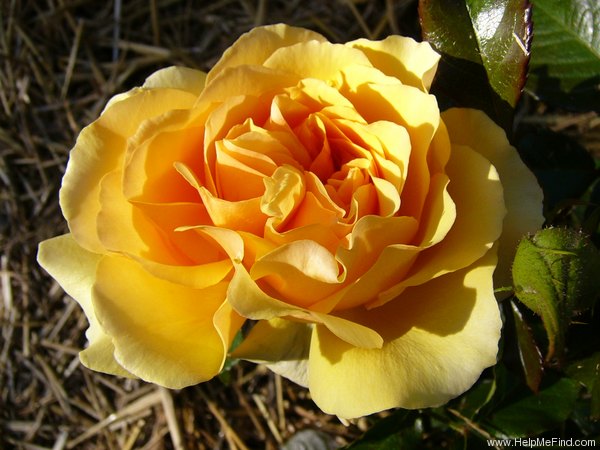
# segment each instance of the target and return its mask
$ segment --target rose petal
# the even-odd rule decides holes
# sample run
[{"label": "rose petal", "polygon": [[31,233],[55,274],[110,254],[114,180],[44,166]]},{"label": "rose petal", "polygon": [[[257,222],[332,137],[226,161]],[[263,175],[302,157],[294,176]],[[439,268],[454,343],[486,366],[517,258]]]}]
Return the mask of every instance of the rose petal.
[{"label": "rose petal", "polygon": [[293,74],[301,78],[315,78],[321,80],[332,80],[337,77],[341,69],[350,65],[361,64],[367,66],[371,65],[370,61],[361,51],[339,44],[335,44],[313,40],[299,43],[294,45],[277,49],[264,62],[265,67]]},{"label": "rose petal", "polygon": [[502,235],[500,239],[499,258],[498,268],[494,276],[498,287],[512,285],[510,267],[514,258],[517,242],[525,234],[539,229],[544,221],[542,210],[543,193],[534,176],[521,160],[515,148],[510,145],[503,130],[481,111],[470,109],[450,109],[442,115],[453,143],[469,146],[491,161],[498,171],[503,188],[507,214],[504,219]]},{"label": "rose petal", "polygon": [[242,359],[265,365],[271,370],[305,387],[309,386],[307,369],[311,335],[311,324],[275,318],[267,321],[261,321],[256,324],[241,344],[232,352],[231,357]]},{"label": "rose petal", "polygon": [[[339,268],[334,256],[325,248],[311,240],[300,240],[284,245],[264,256],[255,262],[251,269],[250,274],[253,279],[265,283],[276,292],[278,297],[283,298],[301,307],[308,307],[322,298],[335,292],[339,287]],[[298,290],[298,286],[302,286],[302,291]]]},{"label": "rose petal", "polygon": [[430,191],[424,209],[423,215],[421,219],[420,232],[417,240],[419,247],[429,247],[442,241],[455,223],[456,217],[456,206],[451,196],[448,191],[449,177],[442,174],[437,174],[432,177],[430,185]]},{"label": "rose petal", "polygon": [[89,346],[78,354],[82,364],[86,367],[92,370],[118,376],[129,378],[137,378],[126,370],[115,360],[114,353],[115,349],[112,340],[109,336],[102,333],[91,339],[88,332],[86,335],[90,341]]},{"label": "rose petal", "polygon": [[121,189],[121,173],[118,169],[104,176],[101,183],[100,202],[102,206],[98,214],[96,227],[99,239],[105,250],[109,250],[138,256],[164,264],[189,265],[193,263],[171,243],[161,230],[139,209],[125,199]]},{"label": "rose petal", "polygon": [[40,243],[37,258],[39,263],[61,286],[69,295],[77,301],[84,311],[90,325],[86,333],[89,343],[88,347],[80,353],[80,359],[85,366],[93,370],[117,375],[130,377],[131,375],[116,362],[113,355],[114,347],[110,338],[105,334],[96,317],[91,297],[97,267],[103,256],[88,251],[79,246],[70,234],[65,234]]},{"label": "rose petal", "polygon": [[203,145],[204,129],[201,123],[206,117],[206,112],[195,110],[178,110],[166,113],[159,117],[146,121],[129,141],[128,150],[124,163],[122,187],[124,195],[130,200],[146,202],[181,202],[198,200],[197,192],[177,173],[174,162],[201,169],[203,165],[203,161],[201,149]]},{"label": "rose petal", "polygon": [[311,40],[326,41],[326,38],[315,32],[301,28],[293,27],[282,24],[277,24],[255,28],[244,34],[230,47],[224,52],[222,56],[209,73],[207,79],[208,84],[221,72],[226,68],[244,65],[262,65],[267,58],[278,48],[286,47],[294,44]]},{"label": "rose petal", "polygon": [[346,43],[347,46],[359,49],[368,57],[372,65],[387,75],[398,78],[401,82],[428,92],[434,77],[440,57],[427,42],[419,43],[410,38],[394,35],[380,41],[373,41],[365,39],[360,39]]},{"label": "rose petal", "polygon": [[195,100],[195,96],[187,92],[174,89],[137,89],[134,93],[106,108],[100,118],[82,130],[71,153],[60,192],[60,206],[75,239],[83,246],[91,251],[102,252],[102,245],[96,233],[96,217],[100,208],[98,200],[100,189],[100,180],[122,162],[128,138],[133,135],[141,123],[145,120],[159,115],[169,110],[189,108]]},{"label": "rose petal", "polygon": [[362,325],[342,318],[305,309],[293,304],[288,304],[269,295],[260,288],[241,264],[235,264],[236,271],[230,283],[228,293],[228,301],[239,314],[252,320],[267,320],[279,317],[293,318],[303,321],[321,323],[341,339],[346,340],[356,346],[371,348],[381,346],[382,340],[377,332]]},{"label": "rose petal", "polygon": [[207,75],[202,71],[185,67],[175,66],[171,66],[157,71],[147,77],[143,85],[144,88],[154,89],[161,88],[170,88],[182,90],[198,96],[204,88]]},{"label": "rose petal", "polygon": [[276,93],[281,92],[285,88],[296,85],[299,80],[297,75],[268,67],[244,65],[225,69],[210,81],[198,99],[196,105],[199,107],[213,103],[217,103],[227,101],[227,99],[241,95],[246,96],[266,96],[272,98]]},{"label": "rose petal", "polygon": [[260,206],[260,197],[253,198],[239,201],[228,201],[213,195],[206,188],[201,188],[199,192],[203,202],[212,221],[215,226],[238,231],[245,231],[261,235],[264,228],[267,217],[261,213]]},{"label": "rose petal", "polygon": [[193,289],[158,279],[146,272],[134,261],[119,256],[107,257],[99,262],[93,292],[93,305],[100,323],[113,340],[116,360],[130,372],[147,381],[171,388],[180,388],[208,380],[219,372],[224,362],[227,349],[213,324],[213,318],[225,299],[227,286],[226,282],[201,290]]},{"label": "rose petal", "polygon": [[366,84],[359,87],[357,93],[349,92],[345,95],[352,101],[359,112],[368,122],[387,121],[394,122],[406,128],[410,137],[411,147],[408,172],[402,194],[402,204],[400,210],[401,215],[412,216],[419,220],[428,191],[431,173],[428,162],[430,145],[440,122],[439,110],[435,97],[424,93],[412,87],[399,84]]},{"label": "rose petal", "polygon": [[[159,230],[164,239],[176,250],[186,257],[179,260],[177,266],[182,267],[189,265],[204,264],[220,260],[226,257],[219,247],[207,242],[196,234],[177,231],[182,228],[187,227],[213,225],[209,215],[197,194],[198,202],[172,203],[152,203],[132,202],[134,209],[142,213],[145,219]],[[131,258],[136,256],[130,254]]]},{"label": "rose petal", "polygon": [[369,312],[357,311],[352,318],[378,331],[385,341],[381,349],[356,348],[338,338],[323,326],[318,325],[314,328],[309,361],[309,387],[313,399],[323,411],[346,418],[353,418],[395,407],[414,409],[440,405],[465,391],[476,381],[483,369],[495,363],[501,323],[498,307],[493,293],[492,276],[495,265],[495,251],[491,251],[475,265],[406,291],[401,298]]},{"label": "rose petal", "polygon": [[456,218],[453,226],[442,241],[422,252],[412,271],[412,275],[403,282],[404,287],[424,283],[433,278],[471,265],[489,250],[502,233],[502,225],[506,211],[503,198],[503,190],[496,170],[490,162],[467,147],[452,146],[452,156],[446,168],[450,180],[448,191],[456,206]]}]

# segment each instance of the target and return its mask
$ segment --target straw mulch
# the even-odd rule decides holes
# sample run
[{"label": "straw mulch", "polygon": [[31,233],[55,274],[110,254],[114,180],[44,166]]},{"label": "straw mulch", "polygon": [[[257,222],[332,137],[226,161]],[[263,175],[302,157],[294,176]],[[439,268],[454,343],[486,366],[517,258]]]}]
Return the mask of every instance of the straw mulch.
[{"label": "straw mulch", "polygon": [[416,0],[377,0],[299,1],[233,0],[207,1],[175,0],[136,0],[105,2],[86,0],[4,0],[0,2],[0,440],[0,448],[37,449],[244,449],[277,448],[300,430],[313,429],[332,446],[342,446],[361,435],[368,425],[365,418],[348,425],[317,410],[306,391],[257,366],[239,363],[226,377],[178,391],[170,391],[138,381],[121,379],[89,371],[80,365],[77,354],[85,344],[86,319],[78,306],[35,263],[38,242],[67,231],[58,204],[58,190],[69,152],[81,128],[95,119],[111,96],[140,84],[153,70],[175,64],[208,70],[223,52],[240,34],[259,24],[283,22],[315,29],[336,42],[362,37],[381,38],[391,33],[417,36]]},{"label": "straw mulch", "polygon": [[105,2],[86,0],[7,0],[0,2],[0,282],[1,289],[0,390],[0,448],[39,449],[93,449],[276,448],[301,429],[316,429],[338,446],[353,440],[367,427],[365,421],[349,425],[318,411],[305,391],[259,367],[244,363],[233,368],[228,377],[179,391],[170,391],[139,381],[121,379],[89,371],[79,364],[77,353],[85,344],[86,319],[77,304],[34,262],[39,241],[66,232],[57,195],[69,152],[80,130],[97,116],[110,97],[139,84],[156,69],[175,64],[208,70],[223,52],[240,34],[259,24],[285,22],[318,30],[335,42],[365,36],[376,38],[392,33],[415,34],[415,30],[398,28],[405,14],[415,14],[415,2],[369,1],[240,1],[137,0]]}]

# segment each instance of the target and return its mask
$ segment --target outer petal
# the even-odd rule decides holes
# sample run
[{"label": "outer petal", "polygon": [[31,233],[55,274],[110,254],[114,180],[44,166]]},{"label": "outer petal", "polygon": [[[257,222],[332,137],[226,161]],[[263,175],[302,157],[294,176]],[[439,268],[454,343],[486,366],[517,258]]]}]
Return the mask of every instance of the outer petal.
[{"label": "outer petal", "polygon": [[91,327],[86,334],[90,342],[89,346],[78,354],[82,364],[86,367],[92,370],[129,378],[136,377],[119,365],[114,356],[115,349],[111,337],[101,332],[95,334],[94,338],[91,338]]},{"label": "outer petal", "polygon": [[543,193],[534,176],[521,160],[515,148],[510,145],[503,130],[499,127],[486,115],[480,111],[472,109],[450,109],[441,115],[448,129],[452,143],[468,146],[492,162],[498,172],[503,189],[507,213],[504,219],[502,235],[500,241],[498,269],[495,274],[497,287],[511,285],[510,268],[515,253],[518,240],[526,233],[535,231],[541,227],[544,221],[542,211]]},{"label": "outer petal", "polygon": [[143,87],[148,88],[173,88],[183,90],[195,95],[200,95],[204,87],[207,75],[202,71],[184,67],[171,66],[157,71],[148,77],[144,82]]},{"label": "outer petal", "polygon": [[101,117],[81,132],[73,149],[70,154],[69,161],[60,192],[60,205],[74,237],[80,245],[91,251],[102,252],[103,247],[97,235],[95,222],[99,209],[100,180],[109,172],[114,169],[122,162],[125,152],[128,138],[133,135],[143,121],[173,109],[191,108],[196,97],[188,92],[172,89],[138,89],[121,100],[114,102],[106,108]]},{"label": "outer petal", "polygon": [[243,65],[262,65],[265,60],[275,51],[279,48],[288,46],[307,41],[314,40],[323,42],[327,39],[315,32],[301,28],[292,27],[282,24],[276,24],[262,27],[258,27],[243,35],[229,48],[225,52],[209,73],[207,79],[207,84],[225,68]]},{"label": "outer petal", "polygon": [[278,49],[264,62],[264,66],[297,75],[302,78],[316,78],[322,80],[334,80],[342,68],[356,64],[371,65],[368,59],[361,51],[339,44],[332,44],[328,42],[309,41],[300,43],[287,47]]},{"label": "outer petal", "polygon": [[99,324],[92,304],[91,293],[97,267],[102,255],[89,252],[78,245],[70,234],[65,234],[45,241],[39,244],[38,262],[52,277],[56,279],[66,292],[79,303],[87,317],[90,325],[86,333],[89,343],[89,347],[80,353],[80,359],[85,366],[93,370],[123,376],[131,376],[131,374],[121,367],[115,360],[113,355],[114,347],[110,338],[104,332]]},{"label": "outer petal", "polygon": [[431,47],[428,43],[424,42],[419,43],[410,38],[398,36],[390,36],[381,41],[372,41],[365,39],[360,39],[347,43],[346,45],[362,50],[374,66],[387,75],[398,78],[401,82],[428,92],[434,77],[440,57]]},{"label": "outer petal", "polygon": [[309,386],[313,399],[323,411],[346,418],[358,417],[393,407],[421,408],[439,405],[467,390],[478,378],[483,369],[495,363],[501,323],[498,307],[493,293],[492,276],[495,265],[495,249],[473,266],[406,291],[396,300],[369,312],[357,311],[354,318],[375,329],[383,336],[385,343],[381,349],[356,348],[339,339],[320,324],[315,327],[311,344],[309,364]]},{"label": "outer petal", "polygon": [[226,281],[202,290],[193,289],[158,279],[147,273],[135,262],[119,256],[106,256],[99,263],[93,293],[93,305],[100,323],[113,340],[115,348],[115,357],[122,366],[142,379],[171,388],[180,388],[208,380],[220,371],[225,358],[227,348],[213,322],[213,318],[225,299],[227,285]]},{"label": "outer petal", "polygon": [[502,232],[502,224],[506,212],[503,199],[503,191],[496,171],[489,161],[467,147],[455,145],[452,150],[452,157],[447,166],[447,172],[450,178],[448,190],[456,205],[456,218],[453,226],[442,241],[422,252],[412,269],[412,273],[402,284],[406,286],[412,286],[426,282],[432,278],[470,266],[487,252],[498,239]]},{"label": "outer petal", "polygon": [[239,358],[266,365],[271,370],[303,386],[308,386],[308,377],[307,366],[311,335],[311,325],[303,323],[276,318],[268,321],[261,321],[256,324],[242,343],[230,355],[235,358]]}]

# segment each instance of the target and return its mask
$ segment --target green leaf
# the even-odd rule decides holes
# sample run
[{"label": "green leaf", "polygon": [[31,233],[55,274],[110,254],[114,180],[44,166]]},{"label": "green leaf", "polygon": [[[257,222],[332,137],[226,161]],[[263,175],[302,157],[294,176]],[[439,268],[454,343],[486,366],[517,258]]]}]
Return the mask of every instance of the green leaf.
[{"label": "green leaf", "polygon": [[413,412],[405,410],[397,410],[389,416],[382,419],[377,422],[360,438],[344,449],[349,450],[390,450],[413,449],[420,440],[420,436],[414,425],[416,416]]},{"label": "green leaf", "polygon": [[473,419],[477,414],[492,398],[496,390],[496,385],[495,378],[490,379],[481,379],[466,393],[461,396],[458,400],[458,404],[457,409],[460,411],[461,415],[469,419]]},{"label": "green leaf", "polygon": [[530,393],[495,411],[489,420],[490,424],[499,431],[501,435],[512,437],[519,437],[534,436],[558,426],[568,418],[575,407],[579,392],[579,386],[577,382],[568,378],[560,378],[543,387],[538,394]]},{"label": "green leaf", "polygon": [[520,301],[542,318],[549,342],[549,347],[545,360],[549,361],[555,356],[560,364],[564,355],[566,332],[574,313],[578,310],[584,309],[592,305],[600,290],[600,254],[585,234],[573,230],[557,228],[549,228],[540,231],[534,235],[523,238],[518,246],[513,266],[513,277],[515,292]]},{"label": "green leaf", "polygon": [[419,11],[423,36],[442,56],[437,76],[432,87],[432,92],[440,99],[450,105],[472,107],[483,110],[506,130],[510,129],[512,121],[512,110],[520,97],[524,84],[531,37],[530,6],[527,0],[454,0],[448,1],[420,0]]},{"label": "green leaf", "polygon": [[530,65],[530,72],[527,89],[546,101],[557,105],[586,110],[592,109],[600,112],[600,91],[598,87],[600,79],[600,4],[597,0],[533,0],[534,35]]},{"label": "green leaf", "polygon": [[568,376],[582,383],[587,389],[591,396],[591,416],[595,418],[600,418],[600,352],[598,352],[589,357],[572,363],[565,369]]},{"label": "green leaf", "polygon": [[515,303],[511,300],[510,304],[512,309],[516,332],[520,360],[525,374],[525,379],[528,386],[533,392],[538,392],[542,377],[543,370],[541,353],[533,337],[532,332]]}]

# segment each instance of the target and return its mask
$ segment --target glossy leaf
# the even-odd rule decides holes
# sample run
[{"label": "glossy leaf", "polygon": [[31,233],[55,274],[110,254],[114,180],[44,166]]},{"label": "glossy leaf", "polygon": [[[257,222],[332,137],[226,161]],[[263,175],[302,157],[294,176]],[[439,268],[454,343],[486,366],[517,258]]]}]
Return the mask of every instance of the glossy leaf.
[{"label": "glossy leaf", "polygon": [[500,435],[511,437],[521,437],[534,436],[555,427],[566,420],[574,409],[579,392],[579,386],[577,382],[568,378],[560,378],[543,387],[538,394],[529,393],[529,395],[522,396],[507,405],[496,410],[490,419],[490,424],[499,431]]},{"label": "glossy leaf", "polygon": [[542,318],[549,342],[546,360],[551,360],[555,355],[559,363],[563,360],[567,328],[575,311],[589,307],[597,296],[600,289],[600,257],[598,251],[585,235],[573,230],[557,228],[549,228],[540,231],[534,235],[523,238],[519,244],[513,266],[513,277],[515,292],[520,301]]},{"label": "glossy leaf", "polygon": [[524,85],[531,38],[530,8],[527,0],[454,0],[448,1],[420,0],[419,10],[424,39],[430,42],[436,50],[443,55],[432,91],[440,99],[451,105],[473,107],[483,110],[506,130],[510,129],[512,121],[512,110],[520,97]]},{"label": "glossy leaf", "polygon": [[472,420],[479,412],[493,397],[496,391],[496,383],[495,378],[491,379],[481,379],[466,393],[459,398],[459,403],[458,408],[462,416]]},{"label": "glossy leaf", "polygon": [[382,419],[377,422],[360,438],[344,449],[347,450],[398,450],[415,448],[420,438],[413,425],[415,421],[415,413],[405,410],[397,410],[389,416]]},{"label": "glossy leaf", "polygon": [[591,416],[595,418],[600,418],[600,351],[587,358],[574,362],[567,367],[566,372],[569,376],[585,385],[591,397]]},{"label": "glossy leaf", "polygon": [[541,382],[543,370],[542,361],[542,356],[531,331],[523,316],[515,303],[511,301],[510,304],[512,309],[517,338],[519,355],[524,372],[527,385],[534,392],[538,392],[539,386]]},{"label": "glossy leaf", "polygon": [[596,0],[533,0],[534,36],[527,89],[548,102],[562,106],[585,110],[592,109],[600,112],[600,91],[598,87],[600,80],[600,3]]}]

